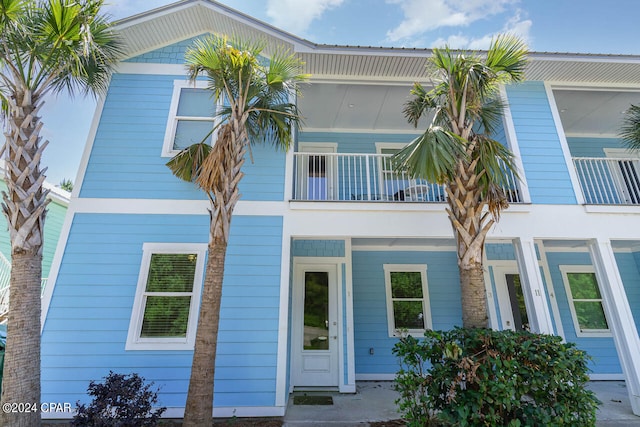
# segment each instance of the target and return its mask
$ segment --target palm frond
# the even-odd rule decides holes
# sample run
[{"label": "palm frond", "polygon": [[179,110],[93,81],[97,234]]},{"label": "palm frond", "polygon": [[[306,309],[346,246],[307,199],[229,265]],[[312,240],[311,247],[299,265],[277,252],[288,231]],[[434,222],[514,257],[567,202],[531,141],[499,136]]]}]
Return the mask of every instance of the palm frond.
[{"label": "palm frond", "polygon": [[524,79],[525,71],[527,60],[528,49],[523,40],[514,35],[508,34],[504,34],[497,37],[493,40],[487,53],[487,57],[485,62],[486,66],[495,72],[501,83],[519,82]]},{"label": "palm frond", "polygon": [[439,126],[430,126],[427,131],[415,139],[391,158],[393,164],[400,170],[406,170],[411,178],[420,178],[440,184],[446,182],[452,178],[459,160],[468,158],[458,136]]},{"label": "palm frond", "polygon": [[619,135],[626,147],[632,150],[640,150],[640,105],[633,105],[633,103],[625,113]]},{"label": "palm frond", "polygon": [[475,136],[478,140],[475,150],[472,156],[477,160],[477,173],[480,175],[483,170],[481,179],[484,183],[483,187],[487,188],[491,185],[496,185],[500,187],[508,187],[510,183],[510,174],[514,174],[519,180],[517,168],[514,161],[514,154],[505,146],[499,142],[483,135]]},{"label": "palm frond", "polygon": [[166,165],[176,177],[188,182],[195,182],[199,175],[203,164],[205,160],[209,155],[212,149],[211,145],[204,142],[200,142],[189,146],[182,150],[170,160],[166,164]]}]

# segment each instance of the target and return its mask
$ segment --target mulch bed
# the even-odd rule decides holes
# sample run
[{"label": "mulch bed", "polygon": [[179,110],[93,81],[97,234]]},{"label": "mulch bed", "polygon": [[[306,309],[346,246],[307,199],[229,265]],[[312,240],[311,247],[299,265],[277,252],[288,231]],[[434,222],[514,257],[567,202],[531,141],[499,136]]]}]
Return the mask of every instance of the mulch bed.
[{"label": "mulch bed", "polygon": [[375,422],[371,422],[368,424],[372,427],[402,427],[406,426],[405,422],[402,420],[390,420],[388,421]]}]

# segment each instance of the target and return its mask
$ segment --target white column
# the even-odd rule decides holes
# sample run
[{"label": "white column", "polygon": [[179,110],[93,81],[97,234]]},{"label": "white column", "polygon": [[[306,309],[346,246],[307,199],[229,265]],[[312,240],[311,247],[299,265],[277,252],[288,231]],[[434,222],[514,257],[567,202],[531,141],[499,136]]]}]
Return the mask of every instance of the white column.
[{"label": "white column", "polygon": [[546,334],[553,334],[554,332],[552,321],[537,257],[536,253],[534,239],[529,239],[517,238],[513,240],[514,248],[520,274],[520,279],[525,299],[531,331]]},{"label": "white column", "polygon": [[589,242],[589,248],[604,306],[606,317],[613,335],[614,341],[623,370],[632,408],[634,414],[640,415],[640,342],[632,313],[617,266],[614,254],[609,239],[598,238]]}]

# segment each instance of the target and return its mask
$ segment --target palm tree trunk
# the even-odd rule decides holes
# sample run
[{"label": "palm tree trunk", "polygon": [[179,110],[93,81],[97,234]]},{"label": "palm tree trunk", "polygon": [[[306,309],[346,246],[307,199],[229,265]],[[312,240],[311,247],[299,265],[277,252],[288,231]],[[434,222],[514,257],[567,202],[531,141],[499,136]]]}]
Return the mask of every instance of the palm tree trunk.
[{"label": "palm tree trunk", "polygon": [[212,418],[214,390],[215,364],[220,307],[224,274],[224,267],[233,211],[240,196],[238,186],[243,174],[240,169],[244,162],[246,134],[238,125],[238,120],[231,119],[229,124],[222,127],[215,145],[203,163],[201,172],[197,182],[202,188],[206,188],[211,202],[209,252],[204,283],[190,380],[185,409],[184,427],[211,426]]},{"label": "palm tree trunk", "polygon": [[[41,285],[42,259],[41,255],[26,252],[22,253],[13,252],[12,257],[12,267],[10,279],[10,306],[7,327],[7,342],[2,383],[2,410],[0,414],[0,425],[5,426],[28,427],[40,425],[40,339]],[[5,412],[5,404],[29,403],[23,407],[17,407],[15,412]],[[29,306],[28,310],[17,308]],[[38,312],[38,316],[33,315]]]},{"label": "palm tree trunk", "polygon": [[482,264],[476,264],[468,268],[459,267],[461,284],[461,300],[463,309],[462,312],[463,327],[468,328],[486,328],[488,325],[487,302]]},{"label": "palm tree trunk", "polygon": [[194,354],[190,379],[183,426],[187,427],[194,426],[211,426],[213,406],[213,389],[215,369],[215,358],[217,350],[217,342],[221,296],[227,245],[223,238],[216,241],[212,240],[208,247],[208,259],[207,263],[195,344]]},{"label": "palm tree trunk", "polygon": [[0,425],[29,427],[40,425],[40,354],[42,250],[47,191],[41,187],[45,177],[39,166],[42,153],[47,143],[40,144],[40,132],[42,125],[37,113],[42,104],[31,98],[31,91],[23,91],[16,99],[9,98],[9,130],[6,134],[6,144],[3,149],[7,153],[6,174],[7,193],[3,193],[3,212],[7,219],[11,243],[11,254],[10,298],[7,329],[7,339],[1,400],[3,409],[9,404],[31,404],[31,411],[0,412]]},{"label": "palm tree trunk", "polygon": [[461,291],[463,327],[468,328],[488,328],[488,314],[483,269],[483,254],[486,235],[494,222],[489,213],[484,210],[486,206],[477,183],[478,176],[474,173],[475,163],[467,164],[460,162],[458,168],[458,174],[455,181],[447,183],[445,187],[448,197],[449,207],[447,211],[456,239]]}]

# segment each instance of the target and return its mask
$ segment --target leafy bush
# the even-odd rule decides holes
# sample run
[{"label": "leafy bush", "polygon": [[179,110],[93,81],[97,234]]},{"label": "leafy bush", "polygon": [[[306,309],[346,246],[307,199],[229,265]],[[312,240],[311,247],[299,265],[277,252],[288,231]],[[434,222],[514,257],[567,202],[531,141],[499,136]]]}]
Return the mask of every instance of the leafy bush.
[{"label": "leafy bush", "polygon": [[102,385],[91,380],[88,389],[88,394],[94,397],[89,406],[76,402],[77,413],[72,422],[73,427],[151,427],[156,426],[158,419],[167,408],[163,407],[152,411],[152,407],[157,403],[157,391],[150,391],[153,383],[144,385],[144,379],[135,373],[127,375],[117,374],[111,371]]},{"label": "leafy bush", "polygon": [[577,349],[573,343],[562,343],[561,337],[521,332],[457,328],[450,331],[427,331],[424,339],[419,340],[410,336],[404,337],[394,347],[393,352],[400,360],[401,368],[397,375],[395,388],[401,395],[396,402],[411,427],[451,424],[458,426],[595,426],[595,414],[599,402],[593,393],[584,387],[589,380],[586,353]]}]

